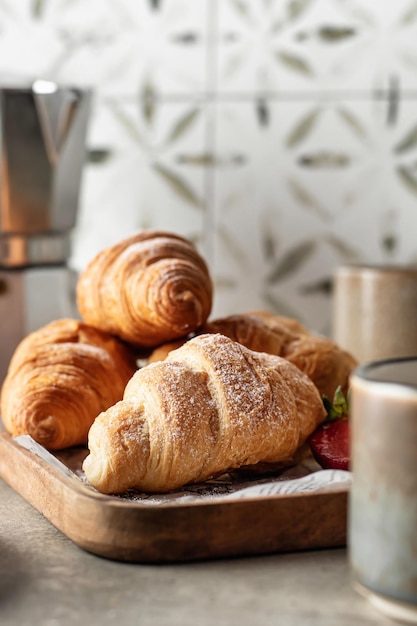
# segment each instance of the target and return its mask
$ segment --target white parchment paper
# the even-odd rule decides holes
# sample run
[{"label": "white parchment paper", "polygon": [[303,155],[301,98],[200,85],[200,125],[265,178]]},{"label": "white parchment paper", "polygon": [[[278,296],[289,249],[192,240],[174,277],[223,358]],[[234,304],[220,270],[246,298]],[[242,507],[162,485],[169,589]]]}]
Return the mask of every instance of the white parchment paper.
[{"label": "white parchment paper", "polygon": [[[348,490],[351,483],[351,472],[340,470],[322,470],[308,459],[294,467],[288,469],[273,477],[259,477],[248,479],[245,475],[227,474],[216,479],[199,484],[186,486],[182,490],[178,490],[165,494],[152,495],[131,491],[121,496],[116,497],[153,505],[172,503],[200,502],[204,500],[227,501],[248,498],[265,498],[270,496],[315,493],[343,490]],[[72,453],[63,454],[64,462],[48,451],[27,435],[23,435],[14,439],[18,444],[40,457],[57,470],[66,475],[79,480],[93,489],[87,482],[81,467],[83,451],[78,455],[78,460],[71,468],[65,463]]]}]

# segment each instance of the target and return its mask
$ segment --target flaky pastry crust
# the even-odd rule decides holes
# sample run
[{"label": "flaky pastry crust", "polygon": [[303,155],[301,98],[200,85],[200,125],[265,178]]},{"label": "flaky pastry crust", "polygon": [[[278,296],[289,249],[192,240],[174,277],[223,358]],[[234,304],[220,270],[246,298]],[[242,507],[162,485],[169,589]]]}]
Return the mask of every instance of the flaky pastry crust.
[{"label": "flaky pastry crust", "polygon": [[175,234],[156,231],[142,231],[100,252],[88,265],[80,275],[77,286],[77,305],[82,318],[88,323],[114,335],[139,348],[149,348],[184,335],[203,325],[210,313],[212,304],[212,282],[205,262],[191,242]]},{"label": "flaky pastry crust", "polygon": [[[353,356],[329,339],[314,334],[309,331],[298,321],[287,317],[277,316],[265,311],[258,311],[248,313],[233,315],[207,322],[199,332],[204,333],[220,333],[238,342],[252,350],[280,356],[294,364],[310,377],[321,393],[332,400],[338,385],[346,392],[348,388],[350,372],[358,365]],[[161,345],[154,349],[147,359],[149,363],[165,359],[170,351],[177,348],[191,337],[187,337],[177,341]]]},{"label": "flaky pastry crust", "polygon": [[233,469],[264,462],[274,463],[292,456],[304,443],[309,435],[324,418],[324,407],[317,388],[298,368],[280,357],[252,351],[220,334],[206,334],[195,337],[178,349],[170,353],[165,361],[151,364],[138,371],[127,385],[123,400],[98,416],[90,430],[88,444],[90,452],[83,465],[87,480],[102,493],[120,493],[132,488],[147,492],[165,492],[193,482],[199,482]]},{"label": "flaky pastry crust", "polygon": [[18,346],[11,360],[1,392],[1,414],[5,428],[14,436],[28,434],[47,449],[59,449],[86,443],[89,428],[98,414],[122,398],[126,384],[136,370],[136,360],[132,351],[118,340],[77,320],[63,319],[51,323],[27,336]]}]

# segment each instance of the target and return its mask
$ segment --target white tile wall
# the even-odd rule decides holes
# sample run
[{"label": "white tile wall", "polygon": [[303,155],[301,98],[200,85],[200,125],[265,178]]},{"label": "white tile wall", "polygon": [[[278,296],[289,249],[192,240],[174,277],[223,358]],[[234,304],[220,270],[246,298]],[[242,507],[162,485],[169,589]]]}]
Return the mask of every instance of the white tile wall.
[{"label": "white tile wall", "polygon": [[74,244],[73,264],[80,269],[101,248],[139,228],[149,227],[180,232],[194,241],[201,243],[205,224],[206,200],[205,168],[204,163],[206,112],[205,105],[194,101],[167,102],[157,102],[148,113],[139,101],[119,100],[100,104],[96,109],[90,128],[90,144],[104,154],[104,162],[99,165],[88,167],[85,173],[78,229]]},{"label": "white tile wall", "polygon": [[183,234],[195,241],[209,262],[216,285],[213,315],[218,315],[265,306],[298,317],[318,331],[330,333],[331,277],[336,265],[348,261],[417,263],[417,0],[260,0],[71,0],[3,0],[0,4],[0,75],[32,79],[39,76],[93,89],[94,97],[88,140],[91,159],[85,168],[78,221],[71,263],[78,270],[100,249],[140,227],[166,228]]}]

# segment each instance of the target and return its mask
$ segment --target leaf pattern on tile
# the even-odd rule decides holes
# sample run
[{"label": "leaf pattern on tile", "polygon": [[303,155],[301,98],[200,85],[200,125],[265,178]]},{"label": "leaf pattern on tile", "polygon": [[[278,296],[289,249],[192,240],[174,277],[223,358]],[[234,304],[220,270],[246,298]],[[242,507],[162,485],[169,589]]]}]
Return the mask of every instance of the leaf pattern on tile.
[{"label": "leaf pattern on tile", "polygon": [[183,179],[160,163],[156,163],[152,165],[153,168],[169,186],[173,192],[195,208],[202,209],[204,206],[204,202],[202,198],[199,198],[195,192]]},{"label": "leaf pattern on tile", "polygon": [[192,109],[177,121],[176,121],[167,138],[166,143],[170,144],[176,141],[180,137],[191,127],[198,117],[202,111],[198,108]]},{"label": "leaf pattern on tile", "polygon": [[397,250],[399,245],[398,226],[398,215],[394,209],[388,209],[382,213],[381,217],[380,226],[381,235],[380,236],[380,243],[384,252],[391,256]]},{"label": "leaf pattern on tile", "polygon": [[327,297],[331,296],[333,292],[333,282],[331,277],[325,277],[315,282],[312,282],[307,284],[301,285],[298,290],[301,295],[309,296],[310,295],[323,295]]},{"label": "leaf pattern on tile", "polygon": [[217,228],[217,234],[221,242],[223,247],[227,250],[231,257],[241,266],[246,265],[248,260],[245,251],[239,246],[238,239],[230,234],[225,227],[221,226]]},{"label": "leaf pattern on tile", "polygon": [[398,240],[395,234],[393,233],[386,233],[381,239],[381,245],[384,251],[388,253],[388,254],[392,254],[398,247]]},{"label": "leaf pattern on tile", "polygon": [[351,162],[349,155],[327,151],[320,151],[312,154],[301,154],[297,160],[301,166],[313,169],[320,169],[343,168],[348,166]]},{"label": "leaf pattern on tile", "polygon": [[[297,41],[297,22],[302,20],[315,0],[236,0],[223,1],[220,5],[219,12],[221,16],[225,4],[233,13],[228,15],[230,22],[223,27],[220,19],[219,41],[225,45],[220,56],[221,66],[221,79],[227,82],[242,78],[244,83],[253,82],[255,90],[261,93],[281,88],[290,73],[297,81],[311,81],[316,74],[315,67],[308,52]],[[252,92],[253,88],[243,87],[245,91]]]},{"label": "leaf pattern on tile", "polygon": [[270,284],[274,284],[286,279],[290,275],[299,270],[309,260],[316,250],[317,242],[313,240],[307,240],[300,243],[291,248],[277,263],[275,267],[271,271],[266,281]]},{"label": "leaf pattern on tile", "polygon": [[32,0],[32,7],[31,11],[32,15],[35,19],[37,19],[41,18],[45,7],[45,0]]},{"label": "leaf pattern on tile", "polygon": [[244,18],[249,18],[249,12],[247,3],[243,0],[231,0],[232,3],[235,9],[240,15],[246,17]]},{"label": "leaf pattern on tile", "polygon": [[336,113],[339,115],[341,119],[358,138],[362,140],[367,140],[367,132],[365,128],[361,122],[357,118],[346,106],[337,106],[335,109]]},{"label": "leaf pattern on tile", "polygon": [[[138,157],[141,161],[145,160],[148,164],[175,196],[195,208],[204,209],[205,203],[204,198],[195,191],[192,185],[188,182],[168,164],[162,160],[166,151],[176,142],[185,136],[201,114],[201,107],[192,107],[180,115],[173,116],[172,122],[161,138],[162,133],[158,133],[155,124],[156,109],[159,104],[154,98],[152,90],[150,98],[153,104],[152,112],[141,106],[142,120],[136,119],[137,110],[131,106],[127,109],[123,107],[123,102],[108,101],[107,105],[122,129],[138,148]],[[204,155],[195,155],[194,165],[206,166],[208,162],[204,162]],[[176,161],[183,164],[190,164],[194,158],[192,154],[188,160],[186,154],[183,159],[179,154]]]},{"label": "leaf pattern on tile", "polygon": [[182,33],[177,35],[173,35],[170,40],[180,44],[187,45],[194,45],[198,43],[199,39],[199,37],[197,33],[193,32],[184,32]]},{"label": "leaf pattern on tile", "polygon": [[286,140],[286,144],[287,148],[293,148],[304,140],[311,132],[314,128],[322,112],[322,110],[319,106],[310,111],[299,120],[294,127],[290,132]]},{"label": "leaf pattern on tile", "polygon": [[93,149],[88,149],[87,154],[87,162],[94,164],[102,164],[108,161],[112,156],[112,150],[104,148],[91,148]]},{"label": "leaf pattern on tile", "polygon": [[142,88],[141,95],[141,102],[143,117],[148,124],[152,124],[155,115],[156,101],[156,93],[153,85],[150,81],[146,81]]},{"label": "leaf pattern on tile", "polygon": [[291,21],[298,19],[300,17],[308,10],[315,0],[289,0],[286,10],[287,19]]},{"label": "leaf pattern on tile", "polygon": [[178,154],[176,157],[176,161],[181,164],[192,165],[190,166],[206,167],[215,165],[219,163],[213,153],[207,153],[193,154],[187,153],[189,154]]},{"label": "leaf pattern on tile", "polygon": [[323,238],[328,244],[338,252],[343,259],[349,262],[359,261],[361,256],[358,250],[347,241],[339,236],[332,234],[326,234]]},{"label": "leaf pattern on tile", "polygon": [[411,130],[407,132],[406,136],[394,147],[394,151],[398,154],[404,153],[417,147],[417,124]]},{"label": "leaf pattern on tile", "polygon": [[397,175],[398,173],[399,178],[405,187],[415,195],[417,195],[417,177],[413,176],[411,170],[405,166],[398,166],[396,169]]},{"label": "leaf pattern on tile", "polygon": [[268,291],[262,291],[261,294],[262,301],[264,302],[266,309],[277,315],[298,319],[302,322],[303,321],[294,307],[289,303],[289,299],[281,297]]},{"label": "leaf pattern on tile", "polygon": [[148,0],[148,1],[150,5],[153,10],[159,10],[161,5],[162,0]]},{"label": "leaf pattern on tile", "polygon": [[399,25],[402,26],[408,26],[411,24],[415,23],[417,19],[417,2],[413,1],[403,15],[401,17],[399,21]]},{"label": "leaf pattern on tile", "polygon": [[134,140],[138,145],[146,145],[143,137],[139,130],[138,125],[122,108],[119,103],[112,101],[107,104],[113,114],[118,120],[130,138]]},{"label": "leaf pattern on tile", "polygon": [[277,258],[278,243],[268,227],[264,225],[261,230],[261,246],[263,254],[263,258],[268,262],[272,262]]},{"label": "leaf pattern on tile", "polygon": [[317,35],[319,39],[327,43],[336,43],[343,42],[357,35],[357,30],[352,27],[330,26],[322,26],[317,31]]},{"label": "leaf pattern on tile", "polygon": [[257,118],[259,122],[260,126],[268,126],[270,121],[270,110],[267,102],[264,98],[260,98],[256,100],[255,106]]},{"label": "leaf pattern on tile", "polygon": [[275,55],[276,59],[285,65],[287,69],[290,69],[305,76],[311,77],[315,74],[309,63],[300,57],[296,55],[289,52],[283,51],[278,51]]},{"label": "leaf pattern on tile", "polygon": [[300,204],[318,216],[325,220],[328,220],[330,216],[327,210],[322,205],[302,183],[296,179],[290,178],[287,182],[289,190],[296,200]]},{"label": "leaf pattern on tile", "polygon": [[224,169],[229,168],[241,167],[247,163],[248,157],[242,154],[219,155],[215,155],[212,153],[207,153],[195,154],[189,153],[187,154],[178,154],[176,160],[178,163],[195,166],[216,167]]},{"label": "leaf pattern on tile", "polygon": [[302,29],[297,31],[296,36],[296,41],[304,43],[310,43],[311,40],[316,40],[327,46],[331,45],[335,46],[339,44],[343,44],[347,41],[358,36],[358,32],[356,28],[347,26],[326,26]]}]

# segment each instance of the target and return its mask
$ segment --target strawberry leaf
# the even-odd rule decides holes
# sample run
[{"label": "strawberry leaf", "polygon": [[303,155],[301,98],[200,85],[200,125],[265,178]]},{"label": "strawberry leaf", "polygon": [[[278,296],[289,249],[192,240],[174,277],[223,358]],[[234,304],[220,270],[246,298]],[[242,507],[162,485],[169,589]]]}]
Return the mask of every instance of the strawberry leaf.
[{"label": "strawberry leaf", "polygon": [[345,395],[342,390],[340,386],[338,386],[334,393],[333,402],[331,402],[327,396],[323,396],[323,402],[325,409],[327,413],[327,416],[325,421],[329,421],[349,416],[349,391],[345,397]]}]

